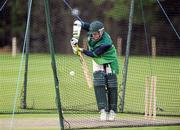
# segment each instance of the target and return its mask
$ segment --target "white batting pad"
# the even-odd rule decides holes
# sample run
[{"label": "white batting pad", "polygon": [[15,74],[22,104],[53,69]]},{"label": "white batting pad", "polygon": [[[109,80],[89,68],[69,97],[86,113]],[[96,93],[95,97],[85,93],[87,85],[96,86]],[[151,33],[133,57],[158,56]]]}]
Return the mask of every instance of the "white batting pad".
[{"label": "white batting pad", "polygon": [[81,30],[81,22],[78,20],[77,19],[74,23],[73,28],[73,37],[79,39],[80,34]]}]

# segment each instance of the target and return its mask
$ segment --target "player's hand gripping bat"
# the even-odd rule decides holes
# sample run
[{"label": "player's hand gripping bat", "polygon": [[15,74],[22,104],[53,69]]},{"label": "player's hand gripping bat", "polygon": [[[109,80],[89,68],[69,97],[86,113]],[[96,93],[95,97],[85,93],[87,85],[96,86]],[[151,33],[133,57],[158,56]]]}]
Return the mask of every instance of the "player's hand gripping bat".
[{"label": "player's hand gripping bat", "polygon": [[[88,69],[87,63],[86,62],[83,56],[81,51],[80,50],[78,45],[79,44],[75,44],[77,50],[77,54],[80,58],[81,64],[82,62],[82,67],[84,75],[86,79],[88,87],[91,88],[93,85],[92,78]],[[77,38],[75,39],[79,40],[81,29],[81,22],[78,20],[77,19],[74,23],[73,28],[73,38]],[[76,42],[78,43],[78,41]]]}]

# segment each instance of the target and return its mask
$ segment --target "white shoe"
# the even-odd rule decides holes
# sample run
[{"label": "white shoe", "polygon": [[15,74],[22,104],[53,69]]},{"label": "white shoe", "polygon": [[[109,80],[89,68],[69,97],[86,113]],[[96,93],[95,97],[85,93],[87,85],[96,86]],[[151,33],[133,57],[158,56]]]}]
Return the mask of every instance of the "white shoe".
[{"label": "white shoe", "polygon": [[100,117],[101,122],[102,121],[106,121],[107,119],[107,114],[105,110],[103,109],[101,109],[100,114],[101,112]]},{"label": "white shoe", "polygon": [[110,121],[114,121],[115,119],[116,113],[112,110],[110,110],[108,117],[109,122]]}]

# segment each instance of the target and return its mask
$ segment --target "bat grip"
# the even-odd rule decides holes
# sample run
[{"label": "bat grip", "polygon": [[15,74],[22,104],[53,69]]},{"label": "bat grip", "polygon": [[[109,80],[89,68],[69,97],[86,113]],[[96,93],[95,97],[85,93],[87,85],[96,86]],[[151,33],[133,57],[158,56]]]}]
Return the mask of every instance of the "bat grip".
[{"label": "bat grip", "polygon": [[77,45],[76,43],[77,51],[78,49],[77,54],[77,55],[81,57],[82,55],[82,53],[79,49],[78,43]]}]

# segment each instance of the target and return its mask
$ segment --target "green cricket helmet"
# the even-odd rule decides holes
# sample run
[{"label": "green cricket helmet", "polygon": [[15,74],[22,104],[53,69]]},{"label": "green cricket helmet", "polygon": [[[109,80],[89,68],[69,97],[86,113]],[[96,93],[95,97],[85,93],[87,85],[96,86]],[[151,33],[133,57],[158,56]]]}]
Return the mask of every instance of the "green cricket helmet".
[{"label": "green cricket helmet", "polygon": [[87,33],[92,34],[95,32],[100,32],[102,34],[104,30],[104,26],[102,22],[98,21],[94,21],[90,23],[89,32]]}]

